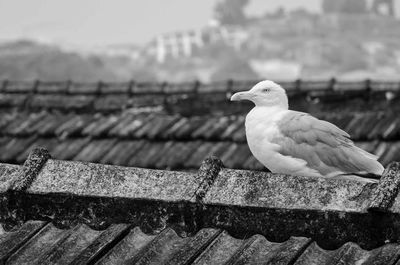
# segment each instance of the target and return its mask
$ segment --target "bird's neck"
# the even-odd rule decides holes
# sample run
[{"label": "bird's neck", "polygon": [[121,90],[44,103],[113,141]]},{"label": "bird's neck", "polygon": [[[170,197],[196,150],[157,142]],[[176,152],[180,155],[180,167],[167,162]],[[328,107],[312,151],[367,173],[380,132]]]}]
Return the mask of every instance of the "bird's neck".
[{"label": "bird's neck", "polygon": [[287,107],[286,109],[281,106],[255,106],[250,112],[248,116],[253,117],[262,117],[262,118],[264,121],[266,116],[267,116],[273,120],[281,114],[287,111]]},{"label": "bird's neck", "polygon": [[283,110],[288,110],[289,108],[288,99],[286,95],[283,95],[278,97],[266,100],[253,101],[257,108],[258,107],[275,108],[273,109],[279,108]]},{"label": "bird's neck", "polygon": [[262,109],[267,112],[276,112],[288,110],[288,104],[280,103],[281,104],[267,105],[255,105],[255,108],[259,108]]}]

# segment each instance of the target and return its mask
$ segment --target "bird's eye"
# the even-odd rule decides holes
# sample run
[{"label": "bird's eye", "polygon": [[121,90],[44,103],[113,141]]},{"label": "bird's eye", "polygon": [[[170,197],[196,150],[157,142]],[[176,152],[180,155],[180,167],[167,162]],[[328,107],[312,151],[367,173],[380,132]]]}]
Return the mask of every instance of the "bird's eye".
[{"label": "bird's eye", "polygon": [[268,88],[264,89],[263,88],[263,92],[270,92],[270,89]]}]

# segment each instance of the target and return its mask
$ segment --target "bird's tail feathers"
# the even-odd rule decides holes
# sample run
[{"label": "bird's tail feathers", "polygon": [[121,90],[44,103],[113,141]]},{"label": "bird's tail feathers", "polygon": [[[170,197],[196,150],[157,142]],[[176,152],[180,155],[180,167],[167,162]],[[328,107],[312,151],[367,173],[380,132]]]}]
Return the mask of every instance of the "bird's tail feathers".
[{"label": "bird's tail feathers", "polygon": [[333,178],[338,179],[354,180],[367,182],[376,183],[380,177],[381,176],[369,173],[345,173],[334,176]]},{"label": "bird's tail feathers", "polygon": [[359,170],[359,172],[355,172],[355,173],[365,175],[365,174],[382,175],[384,168],[380,162],[378,160],[378,156],[371,154],[360,148],[356,147],[354,147],[356,152],[352,152],[348,154],[350,154],[349,159],[353,161],[353,163]]}]

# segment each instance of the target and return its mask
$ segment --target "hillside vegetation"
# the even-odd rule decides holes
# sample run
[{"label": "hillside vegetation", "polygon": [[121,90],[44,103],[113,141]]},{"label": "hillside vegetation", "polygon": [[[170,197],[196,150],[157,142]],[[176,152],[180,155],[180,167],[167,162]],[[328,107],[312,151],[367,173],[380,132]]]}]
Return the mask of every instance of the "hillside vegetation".
[{"label": "hillside vegetation", "polygon": [[275,79],[314,78],[327,78],[333,76],[345,79],[361,79],[366,77],[380,79],[397,79],[400,75],[400,21],[393,18],[368,14],[312,14],[302,10],[297,10],[287,13],[278,10],[276,13],[257,18],[250,18],[239,25],[220,25],[205,28],[200,32],[204,38],[217,31],[226,30],[231,34],[205,41],[201,47],[194,47],[190,56],[167,56],[163,62],[158,62],[154,54],[155,44],[152,42],[136,50],[136,57],[129,53],[112,56],[100,53],[87,54],[79,51],[66,51],[55,45],[42,44],[24,40],[0,44],[0,79],[19,79],[63,80],[70,79],[79,81],[116,80],[130,80],[128,79],[182,81],[198,79],[206,82],[231,78],[240,79],[268,78]]}]

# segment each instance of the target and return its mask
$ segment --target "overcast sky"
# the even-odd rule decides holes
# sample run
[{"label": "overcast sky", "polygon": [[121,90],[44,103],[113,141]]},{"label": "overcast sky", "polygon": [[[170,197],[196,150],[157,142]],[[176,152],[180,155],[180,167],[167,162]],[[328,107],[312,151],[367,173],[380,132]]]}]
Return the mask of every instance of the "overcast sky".
[{"label": "overcast sky", "polygon": [[[213,7],[218,0],[0,0],[0,40],[6,40],[20,38],[32,38],[46,41],[59,42],[89,46],[122,43],[145,43],[158,34],[177,30],[198,29],[204,26],[212,16]],[[320,0],[252,0],[247,12],[252,14],[263,13],[268,10],[272,11],[281,5],[288,9],[300,6],[319,13],[320,8]]]}]

